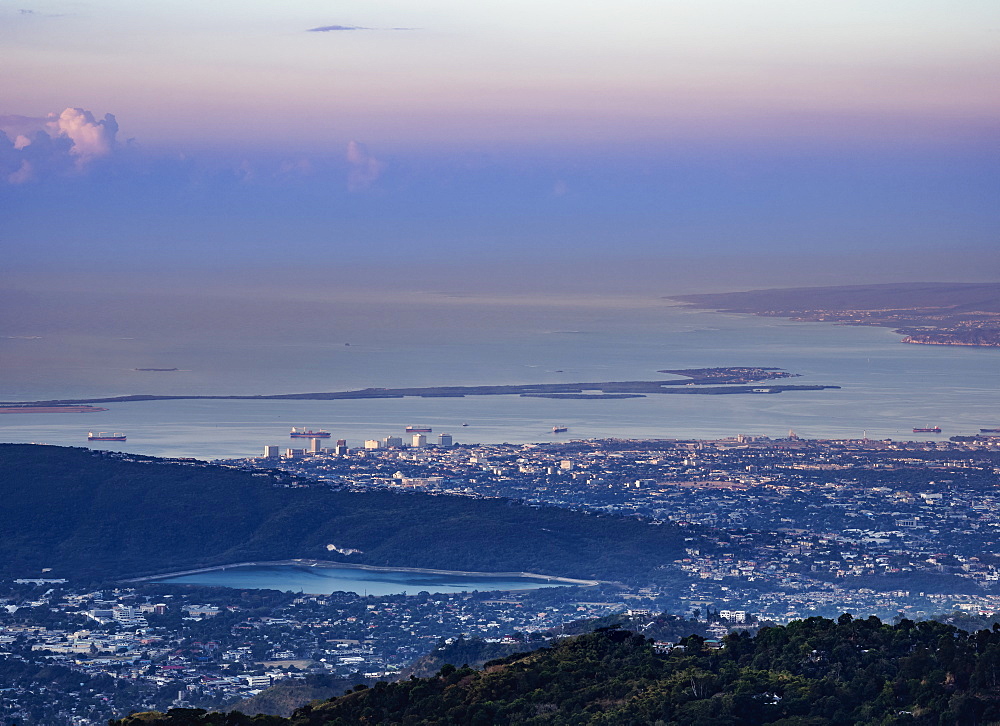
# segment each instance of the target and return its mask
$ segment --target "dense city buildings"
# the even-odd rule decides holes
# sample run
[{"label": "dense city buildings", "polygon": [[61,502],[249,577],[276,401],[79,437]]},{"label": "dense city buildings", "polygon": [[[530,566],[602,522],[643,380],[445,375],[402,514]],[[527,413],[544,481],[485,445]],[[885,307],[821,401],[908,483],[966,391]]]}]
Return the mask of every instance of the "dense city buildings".
[{"label": "dense city buildings", "polygon": [[[346,685],[405,676],[416,659],[455,638],[476,638],[525,650],[562,634],[576,620],[615,617],[669,647],[658,612],[678,617],[673,633],[692,629],[709,637],[814,615],[874,614],[886,620],[917,619],[959,611],[972,617],[1000,610],[1000,558],[994,554],[1000,535],[1000,439],[925,442],[805,440],[792,433],[781,439],[744,435],[722,440],[595,440],[526,445],[458,443],[446,440],[406,447],[400,437],[371,438],[352,447],[345,439],[317,453],[315,444],[280,455],[269,445],[261,457],[190,466],[246,469],[271,478],[280,487],[326,487],[342,491],[384,490],[479,498],[505,498],[529,507],[555,506],[679,527],[684,541],[680,556],[660,562],[648,577],[626,574],[590,587],[562,586],[529,591],[373,596],[345,592],[318,594],[120,582],[96,588],[58,578],[27,574],[0,584],[0,664],[6,689],[0,695],[3,723],[91,725],[139,708],[229,707],[280,682],[321,676]],[[348,564],[356,552],[348,536],[336,552]]]},{"label": "dense city buildings", "polygon": [[927,615],[953,608],[1000,610],[1000,560],[992,554],[1000,537],[1000,497],[996,491],[1000,466],[1000,438],[983,436],[964,441],[804,440],[792,432],[784,439],[744,435],[722,440],[610,440],[520,445],[393,446],[273,462],[257,460],[231,461],[229,465],[252,467],[276,464],[286,471],[339,488],[413,490],[445,495],[512,498],[530,505],[554,505],[679,524],[691,533],[686,558],[661,564],[665,573],[687,575],[684,592],[672,586],[659,593],[676,612],[706,605],[752,611],[778,621],[814,614],[833,615],[846,610],[879,614]]},{"label": "dense city buildings", "polygon": [[102,724],[113,715],[141,709],[188,705],[223,707],[256,694],[277,682],[313,674],[345,679],[345,685],[397,677],[401,670],[436,646],[462,636],[511,645],[552,637],[544,633],[574,620],[623,611],[626,600],[609,590],[606,603],[600,590],[584,595],[576,588],[556,588],[527,592],[364,596],[348,593],[321,595],[150,585],[85,591],[64,582],[27,581],[0,584],[0,674],[6,686],[0,696],[0,721],[4,724]]}]

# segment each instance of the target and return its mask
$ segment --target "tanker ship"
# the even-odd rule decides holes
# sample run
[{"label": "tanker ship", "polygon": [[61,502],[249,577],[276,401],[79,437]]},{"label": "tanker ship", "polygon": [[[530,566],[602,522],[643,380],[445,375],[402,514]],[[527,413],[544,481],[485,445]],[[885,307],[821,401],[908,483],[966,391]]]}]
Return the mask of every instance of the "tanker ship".
[{"label": "tanker ship", "polygon": [[330,432],[323,430],[314,431],[310,429],[292,427],[290,434],[290,438],[330,438],[331,434]]},{"label": "tanker ship", "polygon": [[101,432],[95,433],[90,431],[88,434],[88,441],[126,441],[126,434],[117,432],[115,433]]}]

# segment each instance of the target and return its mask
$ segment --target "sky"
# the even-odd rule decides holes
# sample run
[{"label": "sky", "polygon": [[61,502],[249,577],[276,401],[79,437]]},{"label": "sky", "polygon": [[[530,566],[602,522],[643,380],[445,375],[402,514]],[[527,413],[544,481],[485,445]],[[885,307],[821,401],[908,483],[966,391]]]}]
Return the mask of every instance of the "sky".
[{"label": "sky", "polygon": [[642,0],[594,1],[294,0],[285,3],[94,0],[0,0],[0,240],[5,246],[4,284],[40,290],[55,280],[135,287],[287,284],[457,288],[691,291],[767,286],[920,280],[996,280],[999,272],[998,137],[1000,126],[1000,6],[994,1]]}]

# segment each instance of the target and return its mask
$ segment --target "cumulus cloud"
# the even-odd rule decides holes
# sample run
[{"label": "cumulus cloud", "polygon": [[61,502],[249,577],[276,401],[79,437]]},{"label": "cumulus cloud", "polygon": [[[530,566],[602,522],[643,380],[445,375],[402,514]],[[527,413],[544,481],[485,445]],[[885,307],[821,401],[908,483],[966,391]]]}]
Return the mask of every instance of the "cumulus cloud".
[{"label": "cumulus cloud", "polygon": [[67,108],[57,118],[51,115],[46,127],[52,136],[69,138],[73,143],[70,152],[83,164],[92,159],[106,156],[111,153],[115,146],[118,126],[115,116],[107,113],[102,121],[97,121],[91,112],[78,108]]},{"label": "cumulus cloud", "polygon": [[0,179],[8,184],[19,185],[33,181],[45,175],[73,172],[75,161],[70,154],[71,142],[67,139],[54,139],[42,130],[27,134],[18,134],[13,141],[4,130],[0,128]]},{"label": "cumulus cloud", "polygon": [[369,188],[377,181],[385,167],[383,163],[369,153],[365,145],[351,140],[347,146],[346,158],[350,168],[348,176],[348,189],[353,192],[362,191]]},{"label": "cumulus cloud", "polygon": [[107,114],[100,121],[89,111],[78,108],[67,108],[63,112],[42,117],[11,115],[0,116],[0,174],[9,184],[23,184],[51,174],[84,171],[93,161],[112,155],[117,147],[118,124],[113,114]]}]

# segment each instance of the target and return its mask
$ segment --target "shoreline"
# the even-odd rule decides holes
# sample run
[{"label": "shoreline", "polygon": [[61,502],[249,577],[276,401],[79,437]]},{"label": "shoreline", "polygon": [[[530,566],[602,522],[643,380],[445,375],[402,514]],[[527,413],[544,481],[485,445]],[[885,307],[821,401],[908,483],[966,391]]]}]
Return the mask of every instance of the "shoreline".
[{"label": "shoreline", "polygon": [[124,583],[155,582],[162,579],[246,567],[286,566],[313,567],[324,569],[349,569],[380,572],[405,572],[423,574],[456,575],[466,577],[515,577],[558,582],[578,586],[597,586],[605,582],[598,580],[588,580],[526,572],[492,572],[458,571],[431,568],[379,566],[310,559],[292,559],[275,561],[253,561],[203,567],[181,571],[164,573],[120,580]]}]

